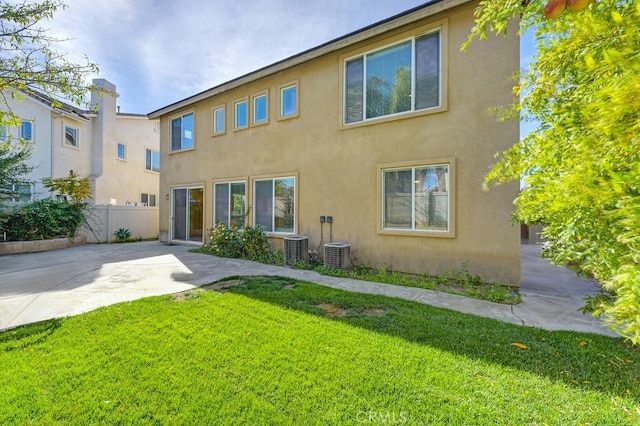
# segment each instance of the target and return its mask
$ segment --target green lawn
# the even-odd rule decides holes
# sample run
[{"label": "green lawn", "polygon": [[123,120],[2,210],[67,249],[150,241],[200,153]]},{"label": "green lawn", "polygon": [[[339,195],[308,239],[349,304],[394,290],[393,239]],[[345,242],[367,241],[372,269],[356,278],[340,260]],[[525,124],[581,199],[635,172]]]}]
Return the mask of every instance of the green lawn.
[{"label": "green lawn", "polygon": [[[581,333],[552,332],[522,327],[396,299],[350,293],[283,278],[240,278],[223,292],[198,290],[177,296],[154,297],[104,308],[80,316],[17,328],[0,334],[0,424],[202,424],[273,425],[382,424],[552,424],[640,424],[640,351],[617,339]],[[526,345],[522,350],[511,343]]]}]

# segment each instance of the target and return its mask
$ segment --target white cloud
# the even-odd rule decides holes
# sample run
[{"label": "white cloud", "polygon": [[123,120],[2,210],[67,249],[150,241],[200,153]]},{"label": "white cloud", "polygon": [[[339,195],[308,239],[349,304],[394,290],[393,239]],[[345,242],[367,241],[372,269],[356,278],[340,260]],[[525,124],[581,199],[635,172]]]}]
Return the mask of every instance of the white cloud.
[{"label": "white cloud", "polygon": [[100,67],[100,76],[116,84],[120,95],[119,102],[123,111],[147,113],[219,84],[421,4],[424,0],[407,0],[391,2],[387,0],[323,0],[312,2],[296,0],[244,0],[228,1],[184,0],[178,1],[156,0],[67,0],[68,9],[58,11],[47,25],[59,37],[71,39],[59,45],[58,50],[68,52],[70,57],[83,63],[85,54]]}]

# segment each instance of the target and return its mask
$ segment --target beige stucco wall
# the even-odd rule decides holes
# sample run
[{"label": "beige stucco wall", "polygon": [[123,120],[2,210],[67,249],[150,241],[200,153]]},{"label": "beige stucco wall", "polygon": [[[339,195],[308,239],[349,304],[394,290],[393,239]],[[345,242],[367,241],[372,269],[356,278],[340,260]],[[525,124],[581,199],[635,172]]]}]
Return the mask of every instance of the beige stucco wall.
[{"label": "beige stucco wall", "polygon": [[[517,184],[506,185],[484,193],[481,187],[483,177],[493,162],[495,154],[518,141],[518,123],[500,123],[486,111],[491,107],[510,105],[512,78],[519,66],[519,41],[513,32],[509,37],[473,43],[467,52],[461,52],[460,47],[473,25],[473,11],[478,3],[474,2],[445,13],[391,32],[231,90],[161,117],[160,235],[168,235],[171,222],[170,192],[172,186],[204,185],[204,228],[210,228],[213,223],[213,181],[228,179],[247,180],[247,202],[251,210],[253,178],[266,175],[297,176],[297,232],[310,236],[309,246],[315,248],[320,242],[320,215],[333,215],[333,239],[351,243],[351,255],[357,262],[395,270],[436,274],[459,271],[467,262],[469,271],[486,279],[517,285],[520,280],[519,228],[511,225],[512,202],[517,192]],[[400,40],[437,24],[444,25],[445,96],[444,109],[435,113],[412,115],[376,123],[346,127],[341,125],[342,82],[341,71],[344,57]],[[380,200],[379,166],[400,162],[426,162],[444,158],[455,161],[455,234],[453,238],[387,235],[379,233]],[[269,91],[269,123],[237,132],[232,131],[233,101],[265,90]],[[195,114],[195,150],[169,153],[170,119],[193,110]],[[299,117],[281,121],[277,120],[279,87],[294,80],[298,83]],[[212,107],[226,104],[226,134],[212,137]],[[329,228],[325,223],[323,236],[328,240]],[[277,247],[282,245],[282,239],[273,239]]]}]

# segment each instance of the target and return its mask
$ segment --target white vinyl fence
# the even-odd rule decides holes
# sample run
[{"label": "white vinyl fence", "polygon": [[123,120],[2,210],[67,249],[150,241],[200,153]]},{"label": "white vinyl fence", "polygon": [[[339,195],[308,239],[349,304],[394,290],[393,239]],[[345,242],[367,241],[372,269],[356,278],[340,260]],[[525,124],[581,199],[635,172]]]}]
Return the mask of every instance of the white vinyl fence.
[{"label": "white vinyl fence", "polygon": [[121,228],[129,229],[132,238],[153,239],[157,239],[159,230],[159,207],[102,205],[90,208],[85,215],[87,222],[78,233],[87,237],[87,243],[98,243],[113,242],[115,239],[114,233]]}]

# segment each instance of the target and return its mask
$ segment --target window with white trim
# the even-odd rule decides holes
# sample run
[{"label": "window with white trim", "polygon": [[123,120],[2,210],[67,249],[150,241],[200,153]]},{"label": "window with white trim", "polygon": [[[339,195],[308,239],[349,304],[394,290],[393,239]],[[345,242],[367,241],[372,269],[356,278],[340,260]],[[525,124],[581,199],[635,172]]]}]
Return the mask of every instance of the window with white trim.
[{"label": "window with white trim", "polygon": [[246,99],[234,103],[234,129],[242,129],[247,128],[248,124],[248,103]]},{"label": "window with white trim", "polygon": [[117,158],[121,160],[125,160],[126,158],[126,145],[122,143],[117,143]]},{"label": "window with white trim", "polygon": [[157,206],[156,201],[156,194],[148,193],[141,193],[140,200],[141,204],[145,205],[143,206],[148,206],[153,207]]},{"label": "window with white trim", "polygon": [[194,113],[188,113],[178,117],[171,119],[171,151],[177,151],[194,148]]},{"label": "window with white trim", "polygon": [[388,230],[449,232],[451,219],[450,198],[450,164],[429,164],[419,166],[383,169],[382,174],[382,230]]},{"label": "window with white trim", "polygon": [[265,232],[282,233],[294,233],[295,227],[295,177],[284,177],[282,178],[254,180],[254,225],[263,225]]},{"label": "window with white trim", "polygon": [[213,117],[213,135],[217,135],[225,133],[225,106],[221,106],[213,109],[212,113]]},{"label": "window with white trim", "polygon": [[386,116],[440,107],[441,103],[441,32],[437,31],[413,38],[345,60],[344,71],[344,124],[361,122]]},{"label": "window with white trim", "polygon": [[230,228],[242,228],[245,226],[246,204],[246,183],[242,181],[238,182],[227,182],[215,183],[214,188],[214,225],[220,223],[224,223]]},{"label": "window with white trim", "polygon": [[145,170],[155,172],[160,172],[160,153],[157,151],[149,149],[145,149]]},{"label": "window with white trim", "polygon": [[268,122],[268,98],[266,93],[265,93],[252,97],[253,113],[253,124],[255,125],[264,124]]},{"label": "window with white trim", "polygon": [[293,117],[298,115],[298,96],[297,83],[292,85],[288,85],[280,88],[280,118],[286,118]]},{"label": "window with white trim", "polygon": [[64,145],[70,147],[79,148],[79,129],[71,126],[65,126],[64,139]]}]

